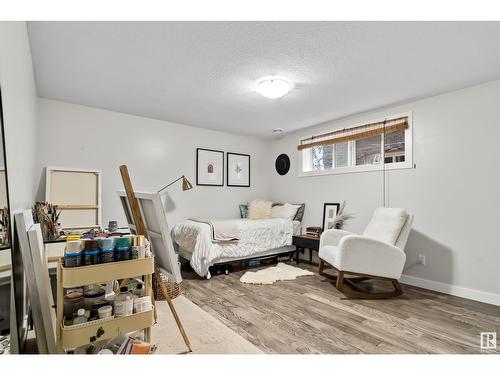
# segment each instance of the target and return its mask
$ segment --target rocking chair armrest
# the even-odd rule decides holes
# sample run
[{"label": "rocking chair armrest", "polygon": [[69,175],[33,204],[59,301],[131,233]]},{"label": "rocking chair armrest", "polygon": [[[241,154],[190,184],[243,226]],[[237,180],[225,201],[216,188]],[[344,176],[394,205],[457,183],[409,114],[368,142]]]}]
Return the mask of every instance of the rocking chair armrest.
[{"label": "rocking chair armrest", "polygon": [[353,233],[347,231],[336,229],[328,229],[330,230],[326,230],[321,234],[320,241],[320,248],[324,246],[336,246],[339,244],[340,240],[346,236],[353,235]]},{"label": "rocking chair armrest", "polygon": [[339,265],[342,270],[350,271],[369,275],[373,275],[397,279],[400,278],[406,259],[405,253],[397,247],[390,244],[366,237],[358,235],[352,235],[342,239],[339,244]]}]

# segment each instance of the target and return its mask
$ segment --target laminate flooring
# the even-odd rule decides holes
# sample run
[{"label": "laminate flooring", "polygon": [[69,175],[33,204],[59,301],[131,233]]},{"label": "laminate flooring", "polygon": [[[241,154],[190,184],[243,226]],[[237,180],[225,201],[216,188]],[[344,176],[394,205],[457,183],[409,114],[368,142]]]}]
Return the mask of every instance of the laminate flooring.
[{"label": "laminate flooring", "polygon": [[[333,282],[317,274],[317,266],[301,263],[300,267],[315,272],[314,276],[304,276],[292,281],[281,281],[271,285],[252,285],[240,283],[239,279],[246,270],[242,270],[226,275],[213,276],[210,280],[200,278],[193,272],[184,272],[183,290],[186,297],[231,329],[266,353],[494,353],[500,354],[500,307],[448,295],[403,284],[404,293],[401,297],[385,300],[371,300],[349,299],[336,290]],[[498,340],[497,349],[480,349],[480,332],[497,332]],[[375,289],[383,289],[377,284],[363,282],[367,287],[371,286]]]}]

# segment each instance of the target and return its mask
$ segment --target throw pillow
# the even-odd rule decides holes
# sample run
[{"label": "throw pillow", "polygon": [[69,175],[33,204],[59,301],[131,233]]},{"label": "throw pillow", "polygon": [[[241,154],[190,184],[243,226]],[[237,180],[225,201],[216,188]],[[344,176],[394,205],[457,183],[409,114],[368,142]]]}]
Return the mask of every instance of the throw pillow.
[{"label": "throw pillow", "polygon": [[[293,221],[297,221],[302,222],[303,217],[304,215],[305,207],[305,203],[301,203],[303,204],[293,204],[300,206],[296,213],[295,218],[294,216]],[[282,203],[273,203],[273,207],[277,206],[281,206],[284,204]]]},{"label": "throw pillow", "polygon": [[254,200],[249,203],[248,208],[248,218],[253,219],[267,219],[272,217],[272,202],[261,200]]},{"label": "throw pillow", "polygon": [[300,206],[293,220],[296,221],[302,222],[302,220],[304,215],[305,207],[305,203],[301,203],[303,204],[296,204]]},{"label": "throw pillow", "polygon": [[273,206],[272,209],[272,217],[275,218],[282,218],[286,219],[293,220],[296,215],[298,210],[301,207],[298,205],[292,205],[288,203],[284,203],[286,204]]}]

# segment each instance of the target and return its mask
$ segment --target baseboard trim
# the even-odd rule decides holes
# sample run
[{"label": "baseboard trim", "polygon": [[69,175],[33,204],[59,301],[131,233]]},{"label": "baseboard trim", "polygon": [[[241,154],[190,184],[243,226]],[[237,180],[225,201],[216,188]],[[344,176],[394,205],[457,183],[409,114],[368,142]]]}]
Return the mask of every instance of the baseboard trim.
[{"label": "baseboard trim", "polygon": [[400,281],[402,283],[422,288],[440,292],[485,303],[500,306],[500,295],[468,288],[453,285],[408,275],[402,275]]}]

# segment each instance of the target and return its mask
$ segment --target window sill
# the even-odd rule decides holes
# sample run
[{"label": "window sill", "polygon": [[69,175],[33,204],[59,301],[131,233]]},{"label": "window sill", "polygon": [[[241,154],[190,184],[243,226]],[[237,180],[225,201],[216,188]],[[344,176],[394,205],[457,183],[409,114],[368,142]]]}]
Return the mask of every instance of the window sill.
[{"label": "window sill", "polygon": [[[366,165],[353,167],[348,167],[332,169],[324,170],[313,171],[303,172],[299,171],[298,177],[308,177],[328,175],[345,174],[355,173],[370,172],[381,171],[384,169],[384,165]],[[403,162],[399,163],[393,163],[385,165],[385,169],[386,171],[402,169],[413,169],[414,167],[413,163],[409,162]]]}]

